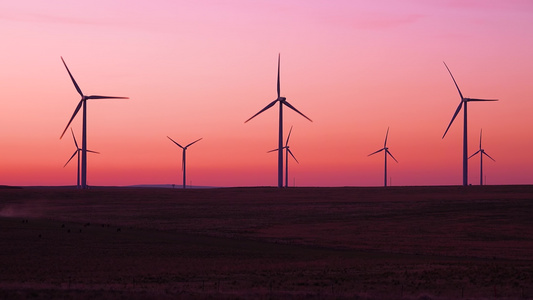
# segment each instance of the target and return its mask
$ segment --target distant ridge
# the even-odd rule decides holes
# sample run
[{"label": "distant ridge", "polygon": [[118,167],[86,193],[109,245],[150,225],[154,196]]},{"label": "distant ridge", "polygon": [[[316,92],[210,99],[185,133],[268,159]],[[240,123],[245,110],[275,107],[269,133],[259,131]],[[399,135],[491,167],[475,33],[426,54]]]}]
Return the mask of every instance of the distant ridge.
[{"label": "distant ridge", "polygon": [[0,189],[21,189],[21,187],[16,186],[12,186],[0,185]]},{"label": "distant ridge", "polygon": [[[182,185],[178,184],[173,185],[171,184],[140,184],[136,185],[131,185],[125,186],[123,187],[138,188],[168,188],[173,189],[171,188],[178,189],[183,189]],[[216,188],[218,187],[210,186],[193,186],[187,185],[187,188],[194,189],[207,189]]]}]

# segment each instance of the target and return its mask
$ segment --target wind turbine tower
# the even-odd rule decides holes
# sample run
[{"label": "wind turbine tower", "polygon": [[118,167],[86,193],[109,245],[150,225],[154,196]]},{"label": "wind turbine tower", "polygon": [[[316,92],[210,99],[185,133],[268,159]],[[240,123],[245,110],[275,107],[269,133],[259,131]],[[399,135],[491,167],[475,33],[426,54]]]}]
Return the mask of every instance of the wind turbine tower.
[{"label": "wind turbine tower", "polygon": [[[273,101],[257,113],[244,122],[246,123],[258,115],[267,110],[274,105],[279,102],[279,122],[278,145],[278,149],[283,149],[283,104],[296,112],[308,120],[312,122],[312,120],[299,111],[288,102],[285,97],[280,97],[280,55],[278,55],[278,63],[277,86],[277,99]],[[283,187],[283,155],[282,151],[278,151],[278,187]]]},{"label": "wind turbine tower", "polygon": [[468,165],[467,126],[467,103],[470,102],[493,101],[499,101],[496,99],[485,99],[467,98],[463,97],[463,96],[450,70],[444,61],[444,64],[450,75],[459,93],[461,99],[460,103],[455,112],[442,138],[444,138],[449,129],[456,117],[459,113],[464,104],[463,114],[464,112],[463,137],[463,186],[468,186]]},{"label": "wind turbine tower", "polygon": [[382,151],[384,151],[384,156],[385,154],[384,161],[384,185],[386,188],[387,184],[387,155],[391,155],[389,156],[395,160],[398,164],[398,162],[390,152],[388,149],[389,149],[386,144],[387,144],[387,141],[389,129],[388,127],[384,144],[384,147],[368,155],[369,156],[376,154]]},{"label": "wind turbine tower", "polygon": [[482,147],[482,143],[481,145],[482,139],[482,131],[481,129],[480,136],[479,150],[470,156],[469,159],[479,153],[480,155],[480,185],[483,185],[483,155],[485,155],[492,160],[495,161],[490,155],[488,155]]},{"label": "wind turbine tower", "polygon": [[83,107],[82,136],[82,146],[81,153],[82,151],[81,166],[81,187],[86,190],[87,186],[87,125],[87,106],[86,101],[92,99],[130,99],[127,97],[101,96],[99,95],[84,95],[71,73],[65,62],[61,56],[61,59],[78,93],[80,94],[81,98],[72,116],[64,130],[60,138],[61,139],[67,130],[73,120],[81,108]]},{"label": "wind turbine tower", "polygon": [[201,138],[190,143],[184,147],[179,144],[169,137],[167,136],[170,140],[178,146],[183,149],[182,154],[182,163],[183,181],[183,189],[187,188],[186,187],[186,151],[188,147],[197,142],[201,140],[203,138]]}]

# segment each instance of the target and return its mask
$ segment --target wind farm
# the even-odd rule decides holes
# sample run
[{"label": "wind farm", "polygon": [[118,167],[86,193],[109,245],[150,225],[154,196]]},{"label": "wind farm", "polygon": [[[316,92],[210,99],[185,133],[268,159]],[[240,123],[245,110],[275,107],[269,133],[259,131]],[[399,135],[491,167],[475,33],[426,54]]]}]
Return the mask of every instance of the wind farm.
[{"label": "wind farm", "polygon": [[242,1],[128,1],[127,5],[114,1],[72,1],[61,3],[31,0],[0,2],[0,29],[3,53],[0,71],[0,228],[0,299],[402,299],[406,300],[493,299],[533,299],[533,157],[526,152],[533,147],[533,84],[532,1],[523,1]]},{"label": "wind farm", "polygon": [[[302,113],[288,102],[286,98],[281,96],[281,82],[280,78],[281,60],[281,55],[278,53],[277,78],[277,98],[244,122],[246,123],[253,119],[275,105],[279,103],[278,120],[278,148],[268,152],[278,151],[278,187],[288,187],[289,175],[288,173],[289,155],[298,163],[299,163],[290,149],[288,144],[292,130],[291,126],[284,146],[283,143],[283,106],[286,106],[307,120],[312,122],[312,120]],[[86,150],[87,130],[86,101],[92,99],[130,99],[126,97],[92,95],[88,96],[83,94],[67,65],[63,58],[61,57],[63,63],[78,93],[82,97],[61,136],[61,139],[79,111],[83,107],[82,132],[82,148],[78,147],[74,137],[78,155],[81,151],[81,168],[77,186],[83,189],[87,188],[86,178],[87,168],[87,162],[86,153],[91,151]],[[467,102],[498,101],[495,99],[488,99],[468,98],[464,97],[452,73],[445,62],[444,64],[454,83],[461,99],[460,103],[455,112],[442,138],[446,136],[451,126],[461,110],[463,109],[464,120],[463,133],[463,185],[468,185],[468,157],[465,156],[467,149]],[[383,148],[368,155],[371,156],[380,152],[384,151],[385,156],[384,175],[384,186],[387,186],[388,177],[387,170],[387,156],[390,156],[394,161],[398,162],[388,149],[387,142],[389,129],[388,127]],[[169,137],[168,138],[183,150],[182,157],[182,172],[183,188],[186,188],[186,162],[185,160],[187,148],[202,139],[196,140],[184,147]],[[283,176],[283,150],[285,150],[285,176]],[[74,154],[69,160],[73,158]]]},{"label": "wind farm", "polygon": [[[84,95],[130,96],[129,101],[88,101],[87,106],[87,147],[107,154],[94,159],[88,154],[86,166],[87,184],[94,186],[118,186],[142,184],[169,184],[173,179],[176,171],[165,157],[172,155],[172,149],[153,134],[169,128],[194,128],[202,131],[205,142],[195,153],[202,157],[198,177],[201,185],[223,187],[277,185],[279,157],[264,155],[264,151],[279,147],[279,108],[277,103],[242,126],[243,122],[277,98],[277,68],[275,56],[279,58],[280,96],[313,121],[309,121],[285,106],[283,110],[283,146],[291,125],[298,129],[298,138],[291,142],[291,149],[302,164],[292,171],[300,186],[377,186],[383,182],[370,180],[384,171],[373,168],[366,152],[385,123],[393,125],[395,141],[392,155],[401,159],[401,168],[394,171],[394,185],[462,185],[463,111],[459,112],[445,136],[441,139],[459,104],[455,103],[458,91],[447,69],[442,67],[445,62],[465,98],[500,99],[498,103],[467,103],[468,156],[477,150],[479,127],[491,135],[490,155],[499,161],[491,167],[490,184],[530,184],[533,180],[533,157],[520,161],[508,149],[529,149],[533,140],[528,132],[531,91],[528,83],[533,65],[529,58],[532,48],[526,34],[518,34],[533,22],[523,14],[531,10],[529,3],[476,3],[469,6],[447,3],[405,6],[386,0],[389,6],[364,3],[339,3],[325,7],[313,2],[304,12],[296,4],[285,9],[278,3],[243,6],[219,3],[214,6],[229,17],[224,20],[197,3],[179,10],[179,18],[171,18],[166,12],[176,11],[175,4],[167,3],[144,10],[136,5],[126,12],[109,3],[99,5],[73,4],[58,11],[32,0],[33,5],[15,3],[4,8],[5,63],[0,78],[3,103],[0,118],[2,135],[0,184],[13,186],[36,185],[62,186],[72,183],[72,174],[60,167],[72,153],[71,142],[56,141],[82,98],[74,87],[68,88],[65,70],[61,56]],[[72,123],[82,149],[83,103]],[[478,182],[477,160],[469,159],[471,180]],[[39,139],[40,153],[33,153],[26,140]],[[504,55],[508,49],[516,49],[512,55]],[[141,20],[147,20],[148,27],[141,26]],[[476,47],[463,46],[471,41]],[[171,39],[183,35],[183,40]]]}]

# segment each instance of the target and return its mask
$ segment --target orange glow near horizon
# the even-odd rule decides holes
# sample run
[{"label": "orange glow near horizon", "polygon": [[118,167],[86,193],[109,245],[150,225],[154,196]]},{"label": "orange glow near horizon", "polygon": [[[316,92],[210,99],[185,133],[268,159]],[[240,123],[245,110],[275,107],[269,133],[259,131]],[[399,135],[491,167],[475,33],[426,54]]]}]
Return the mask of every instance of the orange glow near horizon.
[{"label": "orange glow near horizon", "polygon": [[[503,1],[402,1],[356,2],[216,1],[188,2],[159,0],[131,1],[127,5],[106,1],[78,1],[70,3],[31,1],[0,4],[0,32],[3,42],[0,76],[0,185],[76,185],[76,160],[63,167],[75,149],[70,133],[58,139],[80,99],[61,61],[62,55],[84,94],[127,96],[128,100],[88,100],[88,149],[102,153],[88,155],[88,185],[181,184],[181,149],[167,139],[168,135],[183,145],[204,138],[187,150],[187,183],[202,186],[275,186],[277,182],[277,155],[266,151],[277,148],[278,105],[245,124],[243,122],[276,98],[277,55],[281,52],[281,96],[314,121],[312,123],[284,107],[284,135],[294,125],[289,146],[300,163],[289,161],[289,186],[379,186],[383,184],[383,155],[366,156],[382,147],[386,129],[391,127],[387,146],[399,163],[389,160],[388,169],[392,185],[459,185],[462,181],[462,111],[443,140],[442,136],[459,102],[459,95],[442,61],[447,62],[464,96],[500,100],[488,103],[468,103],[469,156],[479,149],[479,131],[483,129],[483,149],[497,161],[483,160],[487,184],[533,184],[533,137],[531,113],[533,109],[533,41],[529,32],[533,25],[533,3],[525,0]],[[469,183],[479,184],[479,156],[469,159]],[[71,125],[81,146],[81,112]]]}]

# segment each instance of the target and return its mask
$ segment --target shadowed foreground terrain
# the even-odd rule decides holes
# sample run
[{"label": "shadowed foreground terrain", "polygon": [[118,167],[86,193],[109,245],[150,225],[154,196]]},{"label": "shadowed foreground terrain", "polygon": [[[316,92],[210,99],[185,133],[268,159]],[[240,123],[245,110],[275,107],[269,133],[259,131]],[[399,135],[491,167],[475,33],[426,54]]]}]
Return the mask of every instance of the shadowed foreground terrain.
[{"label": "shadowed foreground terrain", "polygon": [[50,298],[85,299],[146,298],[179,299],[385,299],[520,299],[533,297],[533,186],[471,186],[464,187],[318,188],[229,188],[192,190],[136,188],[97,188],[83,191],[66,188],[42,188],[0,189],[0,299],[46,299]]}]

